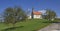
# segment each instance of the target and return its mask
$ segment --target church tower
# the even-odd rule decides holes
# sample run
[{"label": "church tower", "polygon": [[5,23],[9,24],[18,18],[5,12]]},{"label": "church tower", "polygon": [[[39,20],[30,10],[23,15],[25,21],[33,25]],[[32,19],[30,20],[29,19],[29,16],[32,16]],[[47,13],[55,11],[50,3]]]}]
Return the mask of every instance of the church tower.
[{"label": "church tower", "polygon": [[31,18],[33,19],[34,16],[33,15],[34,8],[32,8]]}]

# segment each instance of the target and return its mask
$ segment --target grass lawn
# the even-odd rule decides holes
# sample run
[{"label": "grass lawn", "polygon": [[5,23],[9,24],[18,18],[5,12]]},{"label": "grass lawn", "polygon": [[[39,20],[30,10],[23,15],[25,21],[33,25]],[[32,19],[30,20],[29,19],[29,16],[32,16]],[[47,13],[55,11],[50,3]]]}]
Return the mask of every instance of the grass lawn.
[{"label": "grass lawn", "polygon": [[12,25],[7,26],[6,24],[0,23],[0,30],[3,31],[36,31],[44,27],[45,27],[51,23],[42,23],[48,20],[44,20],[34,19],[30,19],[32,20],[28,20],[23,22],[19,22],[14,25],[17,27],[12,28],[11,29]]}]

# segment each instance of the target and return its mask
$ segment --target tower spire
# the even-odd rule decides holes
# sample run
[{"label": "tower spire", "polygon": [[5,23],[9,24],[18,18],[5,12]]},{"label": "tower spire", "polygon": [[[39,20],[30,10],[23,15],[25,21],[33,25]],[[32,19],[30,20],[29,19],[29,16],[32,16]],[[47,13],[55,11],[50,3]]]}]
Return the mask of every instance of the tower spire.
[{"label": "tower spire", "polygon": [[32,13],[31,17],[33,20],[33,14],[34,8],[32,6],[32,11],[31,15]]}]

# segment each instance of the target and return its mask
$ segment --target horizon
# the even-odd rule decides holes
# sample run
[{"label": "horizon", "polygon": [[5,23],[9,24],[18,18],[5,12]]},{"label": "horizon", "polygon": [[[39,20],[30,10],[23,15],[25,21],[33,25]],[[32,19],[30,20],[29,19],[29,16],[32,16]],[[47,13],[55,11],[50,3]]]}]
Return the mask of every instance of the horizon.
[{"label": "horizon", "polygon": [[29,7],[30,11],[31,11],[32,7],[34,7],[34,10],[42,10],[47,9],[51,9],[56,12],[58,17],[60,17],[60,13],[59,15],[60,11],[60,0],[0,0],[0,14],[4,12],[4,8],[5,9],[8,7],[21,6],[23,10],[27,11]]}]

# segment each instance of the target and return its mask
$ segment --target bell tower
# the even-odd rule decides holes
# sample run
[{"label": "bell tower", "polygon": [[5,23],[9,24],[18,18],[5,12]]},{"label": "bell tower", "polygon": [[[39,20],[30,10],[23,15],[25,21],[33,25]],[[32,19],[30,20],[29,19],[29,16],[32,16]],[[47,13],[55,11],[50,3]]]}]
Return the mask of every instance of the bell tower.
[{"label": "bell tower", "polygon": [[32,20],[34,16],[33,15],[34,8],[32,6],[32,11],[31,16]]}]

